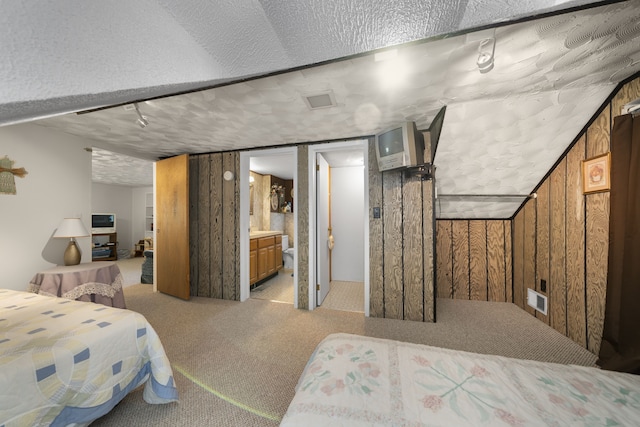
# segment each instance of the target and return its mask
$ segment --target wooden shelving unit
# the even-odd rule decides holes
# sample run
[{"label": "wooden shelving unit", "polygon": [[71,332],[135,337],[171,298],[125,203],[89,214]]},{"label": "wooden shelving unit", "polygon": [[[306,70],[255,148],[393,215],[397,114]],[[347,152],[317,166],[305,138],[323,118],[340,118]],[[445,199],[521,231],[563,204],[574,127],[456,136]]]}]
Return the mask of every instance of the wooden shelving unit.
[{"label": "wooden shelving unit", "polygon": [[[113,261],[117,260],[117,233],[100,233],[98,234],[93,234],[92,237],[93,238],[101,236],[108,236],[108,241],[103,245],[98,247],[94,247],[92,251],[92,261]],[[101,253],[106,250],[110,251],[109,252],[108,256],[96,256],[97,253]]]},{"label": "wooden shelving unit", "polygon": [[146,196],[145,211],[145,238],[153,238],[153,224],[154,220],[153,216],[154,210],[154,193],[146,193],[145,198]]}]

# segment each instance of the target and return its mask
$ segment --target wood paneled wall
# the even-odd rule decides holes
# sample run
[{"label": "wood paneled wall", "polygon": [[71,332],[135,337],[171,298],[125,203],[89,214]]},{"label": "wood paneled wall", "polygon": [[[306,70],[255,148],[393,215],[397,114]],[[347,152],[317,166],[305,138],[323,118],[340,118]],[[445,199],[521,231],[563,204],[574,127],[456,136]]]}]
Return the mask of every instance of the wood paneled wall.
[{"label": "wood paneled wall", "polygon": [[436,220],[436,283],[437,297],[471,300],[506,302],[512,302],[512,266],[511,220]]},{"label": "wood paneled wall", "polygon": [[[582,194],[581,161],[608,152],[613,118],[619,114],[623,105],[640,97],[640,79],[636,79],[624,86],[600,112],[566,155],[537,189],[538,198],[529,200],[514,218],[513,254],[514,302],[544,322],[592,352],[598,355],[602,336],[606,292],[609,221],[609,192]],[[526,288],[531,288],[548,296],[548,316],[534,311],[526,304]],[[541,292],[540,279],[547,280],[547,293]]]},{"label": "wood paneled wall", "polygon": [[[378,173],[372,139],[369,145],[369,172],[370,206],[381,206],[381,219],[370,218],[371,316],[422,321],[433,321],[435,317],[433,275],[433,238],[432,181],[423,181],[417,176],[406,176],[401,171]],[[190,157],[190,227],[191,295],[235,300],[239,299],[240,268],[239,261],[239,191],[237,180],[226,181],[221,177],[226,170],[239,174],[239,152],[194,155]],[[299,145],[298,150],[298,201],[296,205],[298,242],[297,250],[298,264],[298,308],[309,309],[308,198],[308,145]]]},{"label": "wood paneled wall", "polygon": [[[612,117],[619,114],[621,106],[640,97],[640,79],[636,79],[622,88],[538,189],[538,198],[530,200],[512,221],[440,220],[433,226],[433,189],[431,183],[396,171],[379,173],[371,140],[369,146],[370,316],[425,321],[434,321],[434,288],[433,239],[436,235],[437,297],[503,301],[512,301],[596,354],[599,350],[604,310],[607,269],[609,193],[583,195],[580,174],[581,160],[608,151]],[[239,300],[239,191],[236,180],[226,182],[221,177],[226,169],[239,174],[239,151],[190,156],[190,209],[191,295]],[[299,308],[308,309],[308,204],[307,183],[308,145],[298,147],[298,262]],[[526,287],[540,290],[541,278],[547,279],[548,316],[538,315],[526,305]],[[381,207],[381,218],[373,218],[373,207]]]},{"label": "wood paneled wall", "polygon": [[239,252],[239,191],[238,180],[225,181],[223,177],[224,171],[232,171],[236,177],[239,172],[239,152],[194,155],[190,156],[189,163],[190,186],[189,190],[190,210],[190,249],[191,295],[232,300],[238,300],[240,295],[239,284],[240,267]]},{"label": "wood paneled wall", "polygon": [[298,269],[297,273],[298,287],[298,309],[309,309],[309,228],[309,196],[308,191],[309,181],[308,177],[309,173],[308,167],[309,159],[309,153],[307,144],[298,147],[297,159],[298,157],[297,171],[298,183],[296,184],[298,193],[296,203],[297,217],[296,232],[298,237],[296,250],[298,259]]},{"label": "wood paneled wall", "polygon": [[[370,316],[397,319],[431,322],[435,321],[433,265],[433,234],[434,230],[433,209],[433,181],[429,180],[422,181],[420,177],[406,173],[402,170],[379,172],[374,149],[373,140],[369,144],[369,206],[370,276]],[[374,218],[373,213],[374,208],[380,208],[380,218]],[[427,154],[424,161],[431,162],[431,156]],[[425,153],[431,153],[430,147],[426,148]]]}]

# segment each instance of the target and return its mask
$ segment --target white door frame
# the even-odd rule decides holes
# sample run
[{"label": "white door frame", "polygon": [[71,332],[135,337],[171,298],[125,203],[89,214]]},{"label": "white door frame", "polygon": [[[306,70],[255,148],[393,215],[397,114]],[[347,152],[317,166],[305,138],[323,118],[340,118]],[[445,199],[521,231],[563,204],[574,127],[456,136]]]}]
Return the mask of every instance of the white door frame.
[{"label": "white door frame", "polygon": [[309,145],[308,148],[308,162],[309,184],[308,189],[309,199],[309,228],[308,232],[309,238],[309,310],[313,310],[316,306],[315,276],[316,256],[316,179],[315,166],[317,153],[336,151],[352,150],[359,147],[363,150],[364,166],[363,170],[364,190],[364,231],[364,313],[367,318],[370,313],[369,307],[370,303],[369,290],[370,292],[369,259],[369,201],[368,194],[369,190],[368,183],[368,139],[363,140],[352,140],[348,141]]},{"label": "white door frame", "polygon": [[330,180],[330,168],[327,161],[321,153],[316,153],[315,159],[315,163],[318,167],[314,168],[316,179],[316,191],[314,199],[316,206],[316,215],[314,219],[316,223],[315,235],[316,241],[316,258],[314,263],[316,276],[312,283],[316,284],[316,306],[320,306],[330,290],[330,273],[331,252],[328,247],[329,236],[330,204],[330,190],[329,186]]},{"label": "white door frame", "polygon": [[[250,157],[259,157],[280,156],[289,154],[293,156],[293,161],[294,201],[298,200],[297,151],[297,147],[284,147],[261,150],[244,151],[240,152],[240,176],[236,177],[239,181],[240,191],[240,301],[246,301],[250,296],[249,271],[249,237],[250,231],[249,198],[249,175]],[[298,308],[298,270],[297,266],[298,254],[297,249],[294,253],[294,274],[293,278],[294,294],[294,308]],[[297,226],[298,210],[294,207],[294,226],[293,247],[298,248],[298,237]]]}]

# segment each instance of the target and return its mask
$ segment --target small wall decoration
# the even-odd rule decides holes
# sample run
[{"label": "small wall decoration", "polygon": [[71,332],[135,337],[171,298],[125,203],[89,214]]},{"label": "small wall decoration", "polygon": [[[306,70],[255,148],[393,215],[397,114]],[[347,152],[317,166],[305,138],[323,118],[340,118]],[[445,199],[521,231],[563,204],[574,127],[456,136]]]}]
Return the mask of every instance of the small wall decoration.
[{"label": "small wall decoration", "polygon": [[9,194],[16,195],[15,176],[23,178],[28,173],[23,167],[19,168],[13,168],[14,161],[10,159],[5,154],[4,158],[0,158],[0,194]]},{"label": "small wall decoration", "polygon": [[273,184],[271,187],[271,191],[269,196],[270,202],[271,212],[280,212],[280,208],[284,201],[284,187],[279,184]]},{"label": "small wall decoration", "polygon": [[587,159],[582,161],[582,173],[583,193],[585,194],[610,190],[610,152]]}]

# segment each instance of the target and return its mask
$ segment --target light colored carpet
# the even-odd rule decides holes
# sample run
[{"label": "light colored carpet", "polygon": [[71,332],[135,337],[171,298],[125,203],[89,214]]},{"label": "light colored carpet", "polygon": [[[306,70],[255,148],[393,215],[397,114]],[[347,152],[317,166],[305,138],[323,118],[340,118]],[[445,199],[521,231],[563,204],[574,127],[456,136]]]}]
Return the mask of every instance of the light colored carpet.
[{"label": "light colored carpet", "polygon": [[152,291],[151,285],[137,284],[124,289],[127,307],[145,315],[160,337],[171,362],[180,396],[180,402],[166,405],[149,405],[143,401],[141,388],[130,394],[108,414],[91,425],[98,426],[277,426],[293,397],[296,383],[316,345],[330,333],[343,332],[386,338],[456,349],[552,362],[594,366],[596,359],[594,355],[512,304],[454,300],[438,300],[438,324],[385,319],[365,318],[362,314],[319,308],[313,311],[297,310],[291,305],[256,299],[239,302],[194,297],[191,301],[184,301]]},{"label": "light colored carpet", "polygon": [[292,270],[290,269],[280,269],[278,275],[255,288],[250,293],[250,297],[264,300],[280,302],[291,304],[294,304],[294,292]]},{"label": "light colored carpet", "polygon": [[136,284],[141,284],[142,263],[144,262],[145,257],[138,257],[136,258],[130,258],[120,259],[116,261],[124,280],[123,288]]},{"label": "light colored carpet", "polygon": [[[364,313],[364,282],[331,281],[330,286],[330,290],[321,306],[328,309]],[[294,292],[292,270],[288,270],[282,269],[277,276],[265,282],[249,292],[252,298],[284,303],[293,304],[294,300]]]},{"label": "light colored carpet", "polygon": [[335,281],[330,282],[330,290],[325,299],[320,306],[327,309],[365,313],[364,312],[364,282]]}]

